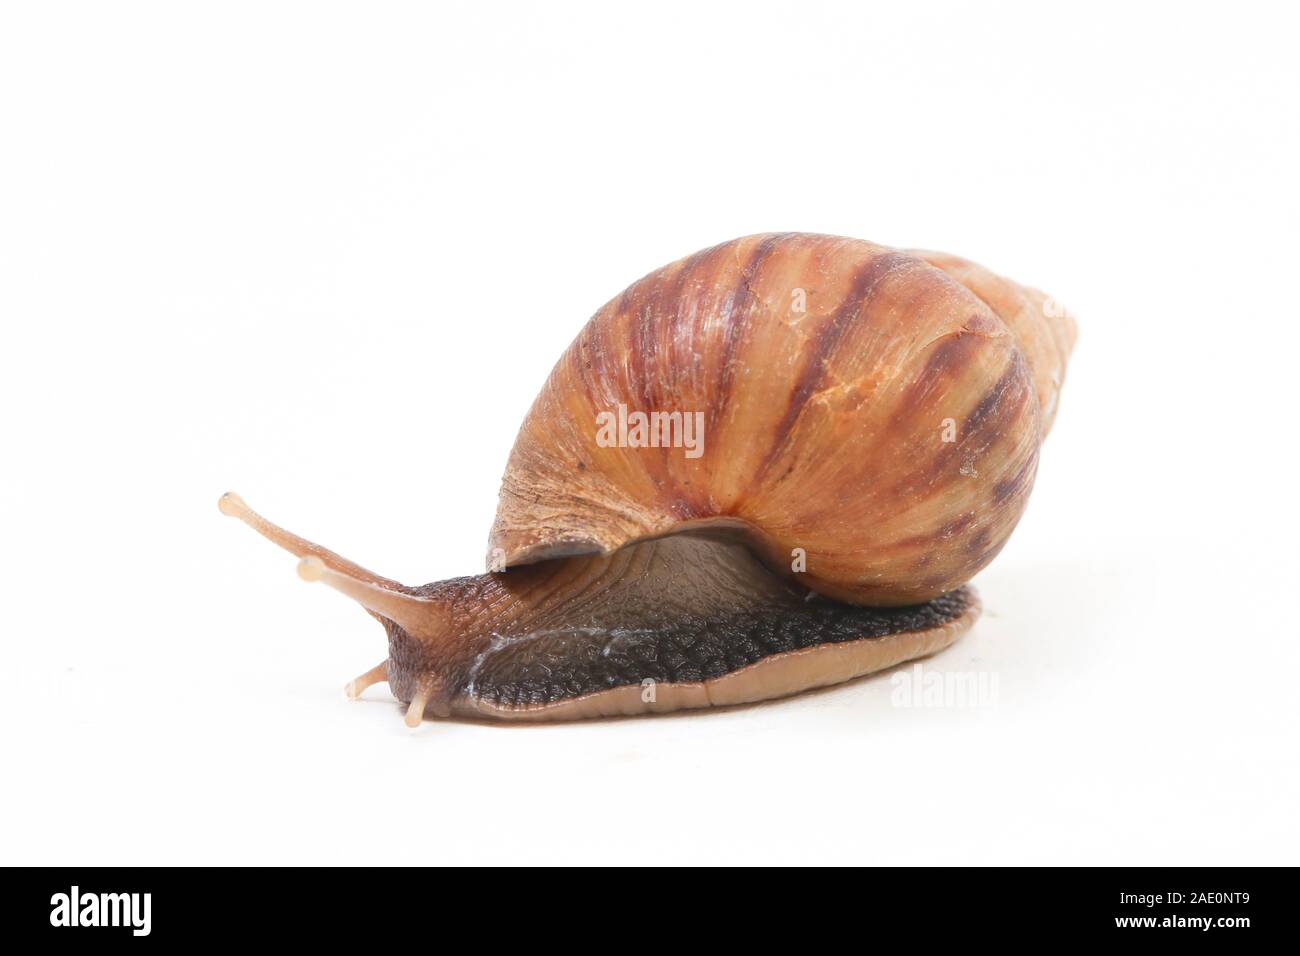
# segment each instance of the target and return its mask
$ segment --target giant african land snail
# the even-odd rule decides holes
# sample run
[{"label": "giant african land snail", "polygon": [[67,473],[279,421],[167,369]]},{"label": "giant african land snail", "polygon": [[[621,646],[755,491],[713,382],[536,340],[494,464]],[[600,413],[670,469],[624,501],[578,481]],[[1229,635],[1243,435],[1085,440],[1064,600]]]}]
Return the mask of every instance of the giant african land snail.
[{"label": "giant african land snail", "polygon": [[[390,657],[347,687],[351,696],[385,679],[415,725],[426,715],[538,719],[622,715],[758,701],[848,679],[942,649],[973,623],[980,607],[967,582],[1001,550],[1025,507],[1075,336],[1074,321],[1046,297],[954,256],[894,250],[857,240],[806,234],[755,235],[713,247],[649,274],[597,312],[558,363],[523,423],[507,465],[489,545],[490,573],[411,588],[381,577],[268,523],[230,493],[220,506],[301,558],[300,573],[351,595],[386,627]],[[672,443],[601,441],[601,417],[632,410],[697,416],[703,453],[689,454]]]}]

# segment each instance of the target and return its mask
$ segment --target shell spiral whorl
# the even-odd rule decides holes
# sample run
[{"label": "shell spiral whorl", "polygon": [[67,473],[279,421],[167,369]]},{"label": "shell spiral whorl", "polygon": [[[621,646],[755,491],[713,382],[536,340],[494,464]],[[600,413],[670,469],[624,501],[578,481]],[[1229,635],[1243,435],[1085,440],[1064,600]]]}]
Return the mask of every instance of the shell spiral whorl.
[{"label": "shell spiral whorl", "polygon": [[[1035,476],[1039,443],[1050,424],[1073,335],[1073,321],[1045,305],[1046,298],[964,260],[936,253],[908,253],[858,240],[803,234],[751,236],[712,247],[649,274],[597,312],[558,363],[525,420],[507,465],[489,548],[506,567],[579,552],[611,553],[634,541],[712,525],[734,529],[775,568],[788,567],[793,549],[804,549],[808,566],[802,582],[820,594],[855,603],[885,605],[922,602],[964,584],[999,552],[1022,514]],[[596,417],[621,405],[633,410],[703,414],[705,443],[699,458],[684,456],[680,448],[605,447],[597,442]]]}]

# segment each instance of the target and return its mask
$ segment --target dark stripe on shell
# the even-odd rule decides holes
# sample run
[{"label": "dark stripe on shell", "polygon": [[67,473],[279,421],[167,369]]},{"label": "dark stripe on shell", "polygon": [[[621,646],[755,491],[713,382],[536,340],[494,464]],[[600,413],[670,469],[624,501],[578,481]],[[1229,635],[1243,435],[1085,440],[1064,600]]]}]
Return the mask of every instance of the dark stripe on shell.
[{"label": "dark stripe on shell", "polygon": [[919,262],[912,257],[898,253],[885,252],[872,257],[854,275],[848,294],[834,314],[821,327],[806,350],[800,373],[791,392],[785,411],[776,428],[770,448],[755,474],[754,484],[761,482],[772,465],[784,451],[796,424],[810,397],[821,387],[826,375],[826,363],[848,330],[866,308],[882,280],[898,268]]}]

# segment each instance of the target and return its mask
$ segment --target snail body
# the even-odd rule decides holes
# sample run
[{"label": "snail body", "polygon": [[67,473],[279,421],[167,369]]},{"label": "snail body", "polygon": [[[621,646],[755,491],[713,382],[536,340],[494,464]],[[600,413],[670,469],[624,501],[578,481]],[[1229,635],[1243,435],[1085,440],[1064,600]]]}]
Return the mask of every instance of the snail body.
[{"label": "snail body", "polygon": [[649,274],[598,311],[559,361],[524,421],[506,467],[488,551],[491,573],[412,588],[378,576],[264,521],[232,494],[220,504],[301,558],[300,572],[350,594],[386,626],[390,658],[349,686],[351,695],[386,679],[415,724],[427,714],[539,719],[621,715],[756,701],[848,679],[941,649],[974,623],[980,604],[967,582],[999,552],[1025,509],[1074,338],[1074,321],[1042,295],[959,258],[827,236],[780,234],[744,238],[708,249]]}]

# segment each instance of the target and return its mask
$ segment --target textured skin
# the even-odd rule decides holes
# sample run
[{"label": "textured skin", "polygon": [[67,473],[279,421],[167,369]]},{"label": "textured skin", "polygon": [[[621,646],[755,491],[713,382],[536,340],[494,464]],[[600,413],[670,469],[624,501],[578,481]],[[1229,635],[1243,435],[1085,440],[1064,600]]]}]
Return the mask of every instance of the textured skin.
[{"label": "textured skin", "polygon": [[[720,522],[745,529],[752,549],[778,568],[794,547],[807,550],[809,588],[852,604],[918,604],[963,585],[999,553],[1025,507],[1036,471],[1040,438],[1039,400],[1027,351],[1039,350],[1050,334],[1019,339],[985,301],[945,271],[912,254],[857,240],[801,234],[751,236],[708,249],[649,274],[599,310],[559,361],[523,424],[507,465],[490,542],[510,566],[581,552],[611,553],[629,542]],[[597,417],[622,405],[633,411],[705,415],[703,454],[689,459],[680,447],[606,447],[598,440]],[[1054,340],[1048,379],[1063,373],[1063,357]],[[1034,321],[1022,308],[1015,317],[1021,327]]]},{"label": "textured skin", "polygon": [[883,608],[855,606],[820,597],[803,585],[804,574],[776,575],[740,541],[716,535],[684,534],[628,546],[610,556],[584,555],[555,559],[497,574],[461,577],[406,591],[438,613],[410,619],[421,628],[415,633],[381,616],[389,635],[388,681],[398,698],[410,699],[420,686],[438,686],[430,705],[436,713],[449,713],[459,702],[483,700],[508,707],[541,704],[652,679],[658,682],[694,682],[715,678],[771,656],[809,647],[928,630],[956,619],[971,605],[967,590],[959,590],[920,605]]},{"label": "textured skin", "polygon": [[919,606],[866,608],[818,598],[796,607],[769,607],[735,612],[718,618],[677,621],[664,626],[641,628],[588,628],[546,632],[502,640],[487,650],[469,671],[465,694],[502,707],[534,706],[652,680],[658,683],[687,683],[714,679],[771,656],[821,645],[871,639],[934,628],[959,618],[968,606],[968,593],[964,588]]}]

